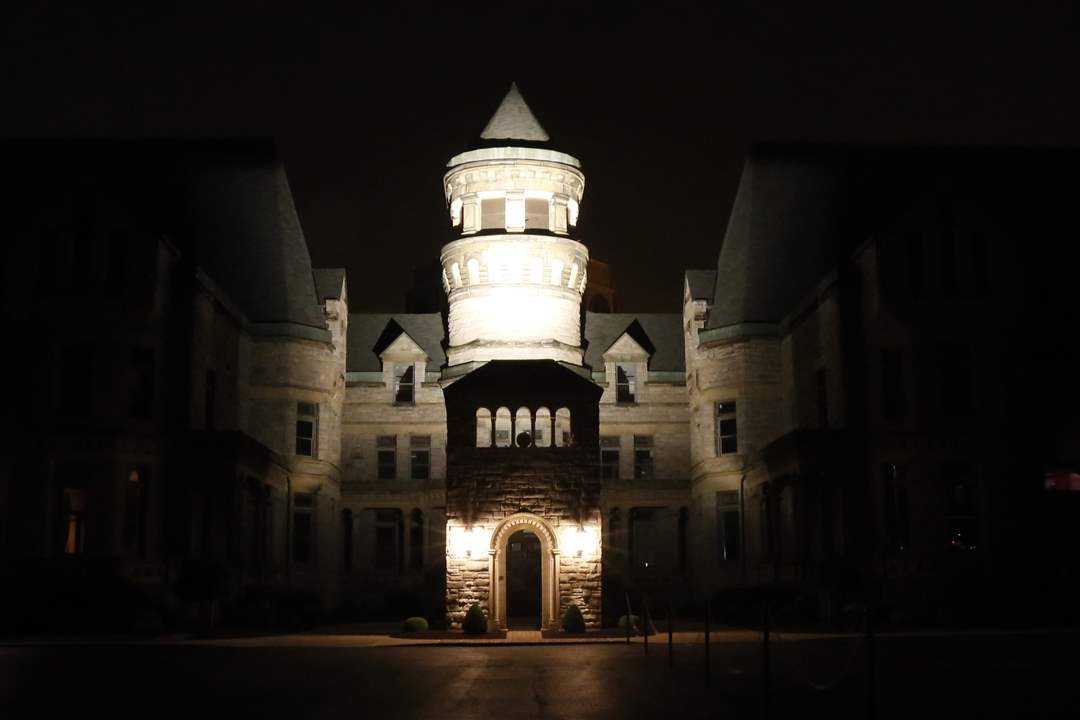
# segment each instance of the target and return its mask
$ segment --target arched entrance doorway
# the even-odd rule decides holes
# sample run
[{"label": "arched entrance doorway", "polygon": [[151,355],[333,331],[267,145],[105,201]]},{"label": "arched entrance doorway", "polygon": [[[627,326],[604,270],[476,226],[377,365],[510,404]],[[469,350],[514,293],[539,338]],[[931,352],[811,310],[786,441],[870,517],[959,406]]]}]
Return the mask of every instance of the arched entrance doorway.
[{"label": "arched entrance doorway", "polygon": [[[505,629],[510,626],[511,612],[515,622],[530,616],[516,613],[534,612],[532,602],[537,605],[530,627],[557,627],[559,554],[557,538],[550,524],[538,516],[528,513],[518,513],[502,521],[492,534],[491,546],[492,564],[490,596],[492,600],[491,616],[496,627]],[[522,557],[510,559],[511,553],[520,553]],[[515,551],[512,543],[520,543],[520,547]],[[532,562],[526,556],[532,552]],[[516,597],[518,605],[512,604]]]},{"label": "arched entrance doorway", "polygon": [[538,629],[541,625],[542,586],[541,577],[541,550],[539,538],[529,530],[518,530],[509,537],[506,550],[507,622],[508,629]]}]

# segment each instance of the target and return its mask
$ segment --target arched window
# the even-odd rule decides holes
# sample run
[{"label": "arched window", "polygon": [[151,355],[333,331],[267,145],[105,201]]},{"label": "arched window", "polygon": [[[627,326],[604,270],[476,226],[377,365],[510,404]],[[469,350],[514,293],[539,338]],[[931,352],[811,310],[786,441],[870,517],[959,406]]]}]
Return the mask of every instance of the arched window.
[{"label": "arched window", "polygon": [[543,275],[543,263],[542,259],[538,257],[534,257],[530,262],[530,282],[534,284],[541,284],[543,281],[542,277]]},{"label": "arched window", "polygon": [[452,289],[445,269],[444,267],[441,272],[441,277],[444,289],[444,291],[448,292]]},{"label": "arched window", "polygon": [[500,269],[497,257],[492,253],[485,250],[482,254],[482,259],[487,271],[487,278],[489,283],[497,283],[501,282],[501,276]]},{"label": "arched window", "polygon": [[569,447],[574,445],[571,430],[571,415],[570,410],[565,408],[559,408],[556,412],[556,424],[555,445],[559,447]]},{"label": "arched window", "polygon": [[551,285],[555,285],[557,286],[561,285],[562,279],[562,275],[564,264],[562,260],[557,259],[553,259],[551,263],[551,273],[549,281]]},{"label": "arched window", "polygon": [[498,447],[510,447],[512,444],[511,431],[511,413],[509,409],[505,407],[499,407],[496,412],[496,428],[495,445]]},{"label": "arched window", "polygon": [[424,522],[423,513],[418,509],[413,509],[410,515],[409,530],[409,567],[413,570],[419,570],[423,568],[425,551],[424,534]]},{"label": "arched window", "polygon": [[476,412],[476,447],[490,447],[492,444],[492,437],[491,412],[486,408],[479,408]]},{"label": "arched window", "polygon": [[479,261],[475,258],[470,258],[467,263],[467,268],[470,285],[475,285],[480,283],[480,266]]},{"label": "arched window", "polygon": [[518,447],[528,447],[532,445],[533,441],[533,433],[531,425],[531,414],[529,409],[525,407],[520,407],[515,414],[515,434],[514,445]]},{"label": "arched window", "polygon": [[456,289],[462,286],[460,267],[458,263],[452,263],[451,271],[453,279],[453,285]]},{"label": "arched window", "polygon": [[548,408],[542,407],[536,411],[534,434],[534,444],[538,447],[551,447],[552,431],[551,414]]},{"label": "arched window", "polygon": [[575,283],[579,270],[579,265],[575,262],[571,264],[569,278],[566,286],[571,288],[575,287]]},{"label": "arched window", "polygon": [[587,270],[582,272],[581,280],[578,288],[579,292],[583,292],[586,286],[587,276]]}]

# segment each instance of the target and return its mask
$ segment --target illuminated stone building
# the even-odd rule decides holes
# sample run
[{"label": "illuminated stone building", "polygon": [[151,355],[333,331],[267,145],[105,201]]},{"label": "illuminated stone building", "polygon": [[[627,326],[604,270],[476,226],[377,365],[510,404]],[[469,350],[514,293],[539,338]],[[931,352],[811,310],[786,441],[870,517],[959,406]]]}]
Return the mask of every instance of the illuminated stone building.
[{"label": "illuminated stone building", "polygon": [[420,615],[456,626],[472,603],[480,604],[496,626],[554,627],[569,603],[578,603],[589,625],[615,622],[627,599],[674,597],[677,607],[734,588],[783,584],[826,618],[853,599],[869,597],[916,617],[947,608],[988,607],[1000,578],[1070,577],[1076,563],[1033,548],[1076,546],[1068,492],[1040,493],[1044,464],[1057,459],[1051,479],[1075,476],[1075,444],[1053,456],[1042,445],[1076,419],[1053,398],[1077,396],[1069,341],[1049,355],[1033,315],[1077,321],[1067,282],[1043,282],[1060,264],[1048,238],[1070,227],[1058,158],[1020,151],[757,146],[748,154],[715,269],[686,272],[682,313],[616,313],[611,275],[576,236],[587,179],[579,161],[554,143],[513,86],[473,145],[450,158],[442,185],[452,236],[437,257],[446,313],[370,313],[349,305],[345,270],[313,268],[282,167],[270,142],[11,142],[7,156],[22,184],[9,194],[12,241],[2,249],[4,322],[31,352],[20,352],[0,463],[0,568],[23,593],[8,618],[62,605],[87,568],[125,578],[183,613],[212,596],[234,620],[263,607],[274,592],[367,619]]}]

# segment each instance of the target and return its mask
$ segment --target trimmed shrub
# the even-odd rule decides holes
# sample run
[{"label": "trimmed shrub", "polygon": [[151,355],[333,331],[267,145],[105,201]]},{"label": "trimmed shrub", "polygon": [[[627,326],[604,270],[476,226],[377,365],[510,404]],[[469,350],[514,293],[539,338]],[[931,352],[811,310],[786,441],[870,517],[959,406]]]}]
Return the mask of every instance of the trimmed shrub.
[{"label": "trimmed shrub", "polygon": [[488,625],[487,620],[479,604],[474,604],[468,610],[462,623],[462,629],[467,634],[477,635],[486,634]]},{"label": "trimmed shrub", "polygon": [[579,606],[575,603],[570,603],[567,607],[562,618],[562,628],[564,632],[571,633],[584,633],[586,630],[585,622]]},{"label": "trimmed shrub", "polygon": [[[640,630],[641,624],[640,617],[636,615],[630,615],[631,631],[636,632]],[[623,614],[618,621],[618,629],[623,632],[625,632],[627,627],[627,615]]]},{"label": "trimmed shrub", "polygon": [[407,618],[402,624],[402,631],[406,633],[421,632],[426,632],[429,628],[427,620],[422,617],[415,616]]}]

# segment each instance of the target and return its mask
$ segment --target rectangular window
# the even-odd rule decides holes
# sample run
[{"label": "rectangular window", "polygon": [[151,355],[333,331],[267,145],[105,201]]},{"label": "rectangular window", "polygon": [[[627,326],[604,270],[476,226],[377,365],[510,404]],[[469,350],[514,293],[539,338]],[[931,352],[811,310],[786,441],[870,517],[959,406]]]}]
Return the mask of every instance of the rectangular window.
[{"label": "rectangular window", "polygon": [[969,413],[972,408],[970,354],[967,347],[951,343],[944,343],[939,346],[940,392],[942,408],[945,413],[955,415]]},{"label": "rectangular window", "polygon": [[620,448],[620,438],[617,436],[603,436],[600,438],[601,454],[601,475],[602,479],[619,479]]},{"label": "rectangular window", "polygon": [[888,549],[894,552],[905,550],[910,544],[910,523],[907,492],[906,488],[902,483],[902,474],[900,466],[893,463],[884,463],[882,467],[882,482],[886,527],[886,545]]},{"label": "rectangular window", "polygon": [[293,561],[298,564],[308,564],[312,562],[315,544],[314,539],[315,530],[314,525],[314,496],[309,493],[296,493],[294,497],[293,530]]},{"label": "rectangular window", "polygon": [[653,437],[648,436],[634,435],[634,475],[635,479],[652,479],[654,476],[654,460]]},{"label": "rectangular window", "polygon": [[922,299],[925,289],[925,269],[923,243],[921,234],[912,231],[905,236],[905,246],[907,265],[907,278],[910,297],[914,300]]},{"label": "rectangular window", "polygon": [[411,436],[410,441],[410,448],[411,478],[414,480],[426,480],[430,479],[431,441],[430,436]]},{"label": "rectangular window", "polygon": [[313,457],[317,457],[318,420],[319,408],[317,403],[300,402],[297,406],[296,435],[296,454]]},{"label": "rectangular window", "polygon": [[505,229],[506,225],[506,219],[505,215],[506,207],[506,201],[504,197],[481,199],[481,229]]},{"label": "rectangular window", "polygon": [[141,556],[145,554],[146,532],[146,513],[148,473],[146,467],[136,467],[130,469],[127,475],[124,492],[124,545],[127,550]]},{"label": "rectangular window", "polygon": [[616,367],[616,398],[618,403],[636,403],[636,383],[635,370],[633,365],[618,364]]},{"label": "rectangular window", "polygon": [[88,417],[93,414],[94,368],[94,346],[88,342],[67,347],[61,359],[60,372],[61,376],[59,405],[63,414],[72,417]]},{"label": "rectangular window", "polygon": [[724,401],[715,403],[715,419],[716,439],[715,448],[717,456],[738,453],[738,447],[736,409],[736,401]]},{"label": "rectangular window", "polygon": [[525,224],[527,229],[538,229],[545,230],[549,229],[549,201],[544,198],[525,198]]},{"label": "rectangular window", "polygon": [[205,374],[204,395],[204,428],[211,431],[215,426],[216,396],[216,376],[215,371],[211,369],[207,369]]},{"label": "rectangular window", "polygon": [[389,509],[387,510],[375,510],[375,569],[379,571],[397,573],[401,564],[402,542],[401,511]]},{"label": "rectangular window", "polygon": [[395,391],[394,400],[395,404],[414,404],[414,365],[407,366],[399,366],[395,368]]},{"label": "rectangular window", "polygon": [[978,234],[973,234],[970,238],[971,266],[975,293],[981,297],[991,292],[991,279],[989,269],[988,246],[985,236]]},{"label": "rectangular window", "polygon": [[827,372],[826,368],[821,368],[816,371],[817,404],[819,429],[828,429],[829,425],[829,418],[828,395]]},{"label": "rectangular window", "polygon": [[721,564],[739,560],[741,547],[741,534],[739,504],[739,491],[721,491],[716,493],[718,560]]},{"label": "rectangular window", "polygon": [[963,462],[946,462],[943,471],[947,496],[945,513],[948,548],[955,550],[976,550],[978,538],[977,482],[971,465]]},{"label": "rectangular window", "polygon": [[154,393],[154,350],[145,348],[132,348],[129,357],[129,362],[131,375],[128,400],[128,416],[135,418],[148,419],[152,417]]},{"label": "rectangular window", "polygon": [[392,480],[396,479],[396,436],[378,436],[377,441],[377,451],[378,479],[383,480]]},{"label": "rectangular window", "polygon": [[903,417],[907,413],[902,351],[898,349],[882,349],[881,356],[882,404],[884,417],[891,419]]},{"label": "rectangular window", "polygon": [[125,294],[128,281],[128,260],[129,244],[127,232],[120,230],[115,230],[109,234],[106,263],[105,284],[105,295],[111,299],[121,299]]}]

